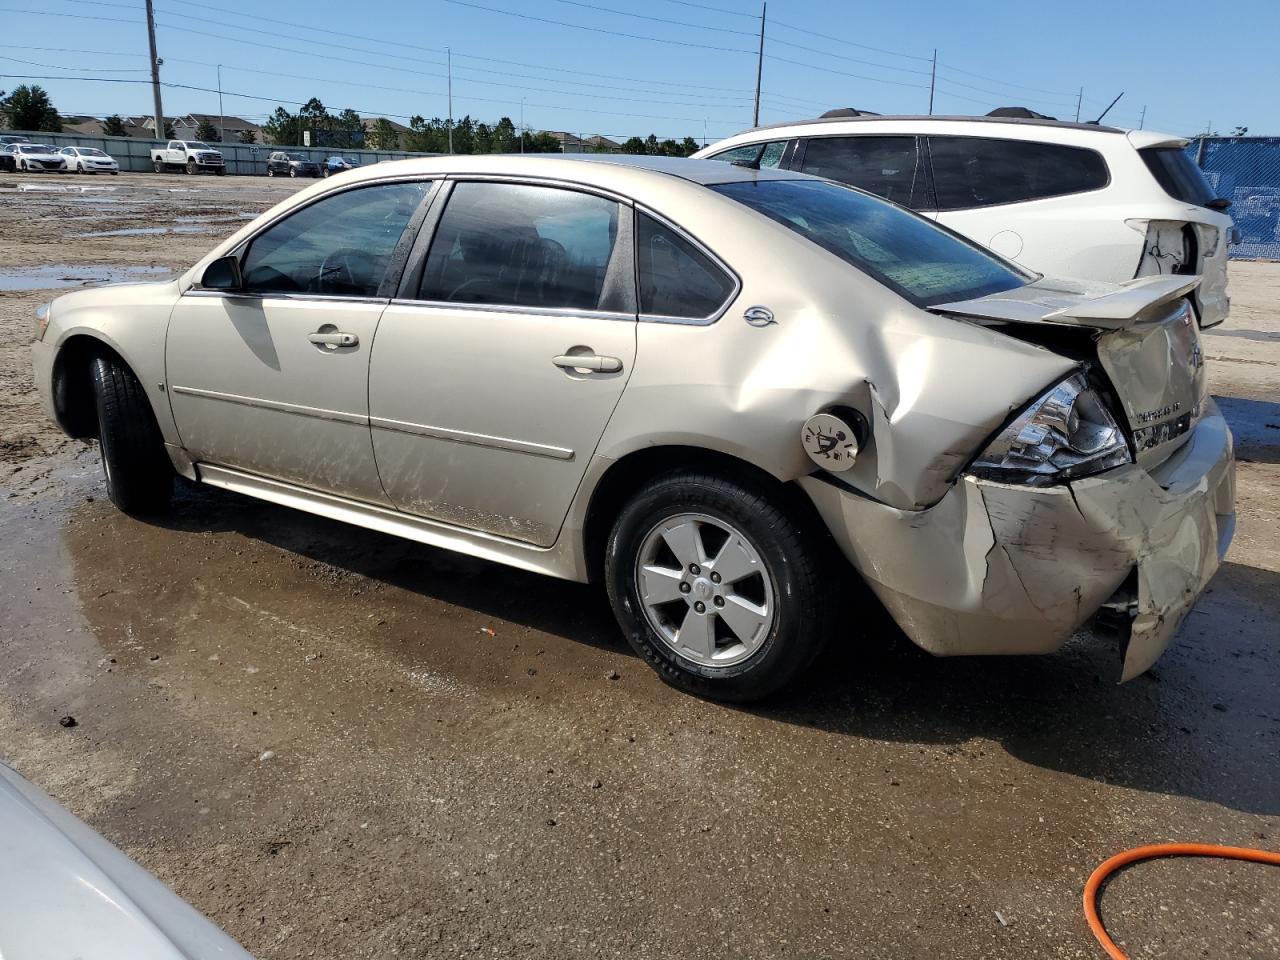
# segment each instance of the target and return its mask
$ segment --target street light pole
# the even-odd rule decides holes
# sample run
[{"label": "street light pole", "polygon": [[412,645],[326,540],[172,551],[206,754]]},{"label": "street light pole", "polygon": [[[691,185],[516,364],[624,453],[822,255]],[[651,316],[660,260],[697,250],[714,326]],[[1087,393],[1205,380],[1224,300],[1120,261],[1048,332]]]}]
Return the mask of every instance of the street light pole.
[{"label": "street light pole", "polygon": [[448,88],[448,150],[449,154],[453,155],[453,120],[452,97],[451,60],[451,49],[446,46],[447,60]]},{"label": "street light pole", "polygon": [[219,131],[220,143],[225,143],[225,118],[222,95],[221,74],[221,63],[217,65],[219,109],[220,113],[220,120]]}]

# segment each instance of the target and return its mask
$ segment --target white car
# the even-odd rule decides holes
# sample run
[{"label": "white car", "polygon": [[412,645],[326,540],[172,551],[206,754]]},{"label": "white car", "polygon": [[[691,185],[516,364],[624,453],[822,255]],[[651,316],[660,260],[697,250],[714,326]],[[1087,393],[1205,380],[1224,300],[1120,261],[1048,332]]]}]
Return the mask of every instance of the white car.
[{"label": "white car", "polygon": [[831,111],[838,116],[757,128],[699,150],[693,157],[801,171],[854,185],[917,211],[1023,265],[1048,276],[1117,282],[1158,274],[1204,275],[1194,299],[1200,325],[1208,328],[1227,318],[1226,266],[1233,221],[1224,212],[1230,202],[1217,198],[1185,151],[1188,140],[1166,134],[1036,118],[843,116],[857,111]]},{"label": "white car", "polygon": [[52,145],[33,143],[14,143],[9,145],[8,151],[14,155],[16,169],[21,172],[49,171],[56,172],[64,172],[68,169],[67,160]]},{"label": "white car", "polygon": [[0,954],[6,960],[79,957],[108,960],[253,960],[249,954],[157,879],[10,768],[0,762]]},{"label": "white car", "polygon": [[78,173],[104,173],[119,174],[119,165],[116,160],[101,150],[91,147],[69,146],[62,149],[60,153],[65,157],[69,169]]}]

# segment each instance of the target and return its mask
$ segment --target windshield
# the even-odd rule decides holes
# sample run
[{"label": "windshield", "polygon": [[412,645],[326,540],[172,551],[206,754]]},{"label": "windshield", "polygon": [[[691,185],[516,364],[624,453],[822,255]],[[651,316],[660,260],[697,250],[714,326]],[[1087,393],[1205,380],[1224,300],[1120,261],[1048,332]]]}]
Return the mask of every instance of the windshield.
[{"label": "windshield", "polygon": [[829,182],[813,180],[763,180],[718,184],[710,188],[773,219],[874,278],[917,306],[971,299],[1024,286],[1035,278],[993,254],[921,217],[866,193]]},{"label": "windshield", "polygon": [[1144,148],[1139,152],[1150,171],[1164,191],[1177,200],[1201,206],[1205,206],[1216,199],[1216,195],[1205,179],[1200,169],[1182,148],[1173,147]]},{"label": "windshield", "polygon": [[20,152],[27,153],[52,154],[58,152],[50,145],[25,143],[17,145]]},{"label": "windshield", "polygon": [[107,155],[101,150],[94,148],[77,148],[80,154],[84,156],[101,157],[106,157]]}]

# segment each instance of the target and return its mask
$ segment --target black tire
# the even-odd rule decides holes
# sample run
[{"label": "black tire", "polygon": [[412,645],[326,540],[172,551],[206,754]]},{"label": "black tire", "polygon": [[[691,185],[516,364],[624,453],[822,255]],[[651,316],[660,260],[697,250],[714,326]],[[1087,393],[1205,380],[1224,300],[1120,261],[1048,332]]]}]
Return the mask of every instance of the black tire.
[{"label": "black tire", "polygon": [[297,173],[297,169],[293,167],[290,167],[289,174],[290,178],[296,178],[298,174]]},{"label": "black tire", "polygon": [[225,167],[217,167],[216,170],[216,176],[224,176],[226,172]]},{"label": "black tire", "polygon": [[330,175],[330,169],[326,166],[322,168],[322,176],[327,179]]},{"label": "black tire", "polygon": [[267,177],[274,177],[275,173],[274,168],[268,166],[266,173]]},{"label": "black tire", "polygon": [[[826,541],[791,507],[753,484],[703,473],[683,472],[659,478],[638,492],[621,510],[606,544],[605,579],[614,614],[633,648],[669,684],[694,694],[728,702],[747,702],[762,699],[786,685],[808,666],[821,649],[829,633],[827,593],[821,575]],[[682,656],[659,635],[645,615],[635,574],[645,536],[661,521],[685,513],[698,513],[726,523],[741,533],[758,553],[772,585],[777,613],[768,635],[747,659],[727,667],[704,665]]]},{"label": "black tire", "polygon": [[153,168],[154,172],[158,174],[165,172],[165,165],[162,161],[158,160],[153,160]]},{"label": "black tire", "polygon": [[193,159],[188,159],[186,166],[186,173],[189,175],[195,175],[197,172],[197,162]]},{"label": "black tire", "polygon": [[97,409],[100,445],[108,496],[119,509],[129,514],[154,514],[166,511],[172,498],[174,470],[164,449],[163,439],[143,386],[126,365],[114,359],[96,358],[92,370]]}]

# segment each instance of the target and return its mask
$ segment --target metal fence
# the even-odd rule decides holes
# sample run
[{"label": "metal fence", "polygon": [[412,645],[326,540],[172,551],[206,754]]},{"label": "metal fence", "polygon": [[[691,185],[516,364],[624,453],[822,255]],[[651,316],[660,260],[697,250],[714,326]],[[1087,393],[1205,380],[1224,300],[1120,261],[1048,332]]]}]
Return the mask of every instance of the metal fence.
[{"label": "metal fence", "polygon": [[1229,212],[1240,234],[1240,242],[1230,247],[1229,256],[1234,259],[1280,259],[1280,137],[1203,137],[1192,141],[1185,150],[1198,164],[1216,195],[1232,202]]},{"label": "metal fence", "polygon": [[[291,153],[300,153],[317,162],[334,155],[350,157],[365,165],[380,161],[431,155],[398,151],[351,149],[291,147],[285,148],[267,145],[249,145],[230,143],[212,143],[209,145],[223,154],[228,174],[239,175],[265,175],[267,157],[276,150],[286,149]],[[34,142],[45,143],[61,148],[67,146],[91,147],[103,150],[118,161],[122,171],[148,171],[152,169],[150,150],[167,146],[169,140],[154,140],[131,137],[118,137],[96,136],[65,132],[59,133],[4,130],[0,133],[24,135]]]}]

